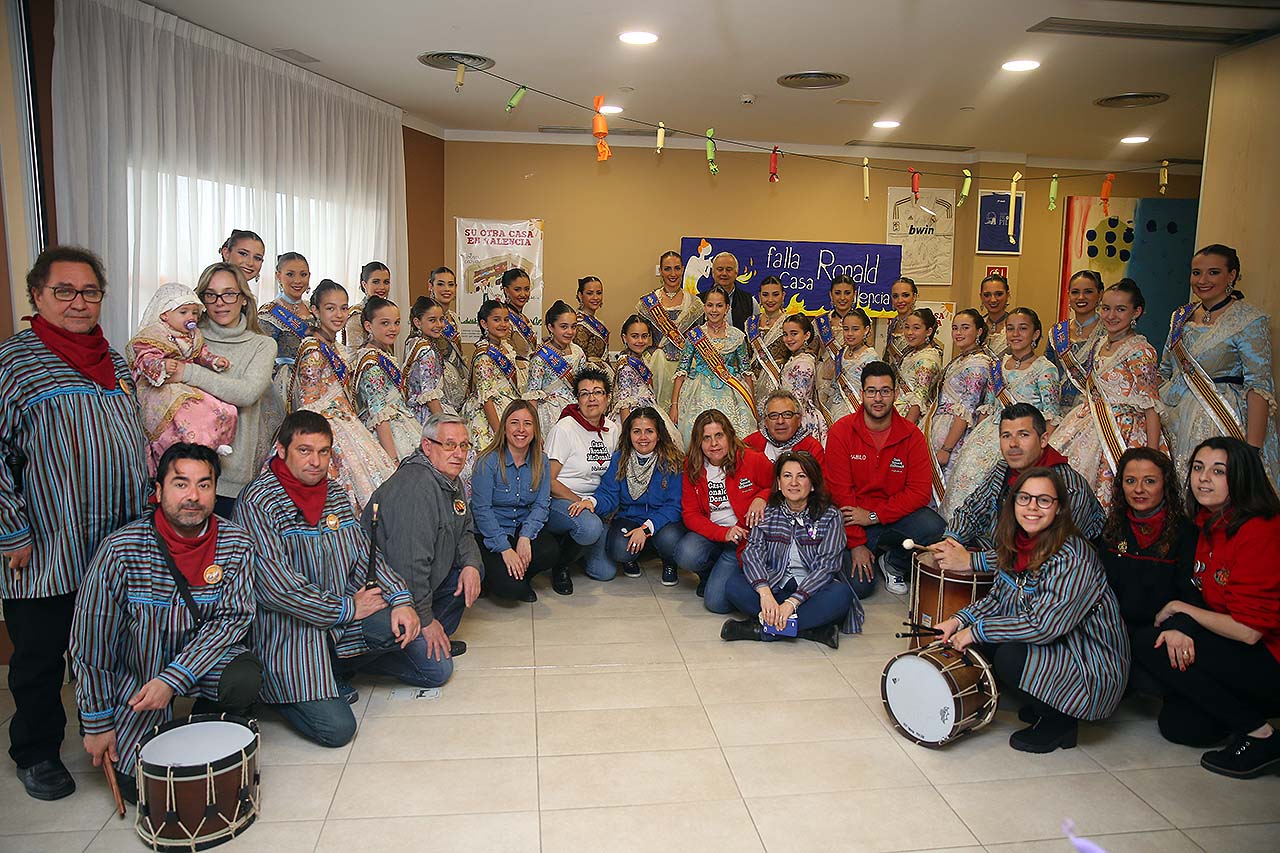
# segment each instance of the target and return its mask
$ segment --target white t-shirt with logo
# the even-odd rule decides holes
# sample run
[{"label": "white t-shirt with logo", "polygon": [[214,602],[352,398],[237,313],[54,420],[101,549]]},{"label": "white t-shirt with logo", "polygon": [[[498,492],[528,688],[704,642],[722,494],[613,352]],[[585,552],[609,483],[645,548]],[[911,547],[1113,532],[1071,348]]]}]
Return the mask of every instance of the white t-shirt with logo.
[{"label": "white t-shirt with logo", "polygon": [[723,467],[713,465],[704,462],[704,474],[707,480],[709,499],[709,517],[712,522],[723,527],[731,527],[738,524],[738,518],[728,499],[725,482],[725,471]]},{"label": "white t-shirt with logo", "polygon": [[547,437],[546,450],[549,459],[560,462],[562,467],[557,478],[564,486],[583,498],[593,496],[607,468],[620,439],[621,427],[616,420],[607,417],[604,422],[608,431],[601,433],[586,430],[572,417],[564,417],[554,425]]}]

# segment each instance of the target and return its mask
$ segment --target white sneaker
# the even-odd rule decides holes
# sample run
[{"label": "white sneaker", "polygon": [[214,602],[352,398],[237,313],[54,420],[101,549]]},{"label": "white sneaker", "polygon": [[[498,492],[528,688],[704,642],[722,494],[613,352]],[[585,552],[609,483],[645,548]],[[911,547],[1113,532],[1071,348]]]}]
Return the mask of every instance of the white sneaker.
[{"label": "white sneaker", "polygon": [[909,584],[906,578],[897,574],[896,570],[888,560],[887,555],[883,554],[878,557],[879,568],[884,576],[886,590],[895,595],[906,595],[909,591]]}]

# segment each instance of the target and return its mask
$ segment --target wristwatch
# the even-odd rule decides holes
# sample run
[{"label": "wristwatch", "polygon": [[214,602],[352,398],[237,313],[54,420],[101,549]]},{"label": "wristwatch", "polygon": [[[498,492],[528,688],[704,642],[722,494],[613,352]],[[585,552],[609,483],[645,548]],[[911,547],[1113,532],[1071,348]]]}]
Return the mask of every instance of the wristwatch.
[{"label": "wristwatch", "polygon": [[871,525],[876,525],[881,524],[877,513],[873,511],[868,513],[869,521]]}]

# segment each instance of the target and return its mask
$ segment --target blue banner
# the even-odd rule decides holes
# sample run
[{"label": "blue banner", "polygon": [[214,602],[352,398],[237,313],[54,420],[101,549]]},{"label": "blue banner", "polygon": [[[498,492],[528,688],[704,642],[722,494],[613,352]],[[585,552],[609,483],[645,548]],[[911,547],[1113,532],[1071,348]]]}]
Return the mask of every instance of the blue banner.
[{"label": "blue banner", "polygon": [[800,308],[811,313],[831,307],[829,292],[834,277],[847,274],[854,280],[857,291],[856,304],[872,316],[894,316],[890,296],[891,285],[901,273],[902,249],[898,245],[717,238],[713,237],[684,237],[681,241],[681,254],[684,261],[686,290],[704,292],[713,285],[712,270],[714,256],[727,251],[738,259],[738,286],[754,295],[758,292],[759,282],[772,274],[782,281],[787,306]]}]

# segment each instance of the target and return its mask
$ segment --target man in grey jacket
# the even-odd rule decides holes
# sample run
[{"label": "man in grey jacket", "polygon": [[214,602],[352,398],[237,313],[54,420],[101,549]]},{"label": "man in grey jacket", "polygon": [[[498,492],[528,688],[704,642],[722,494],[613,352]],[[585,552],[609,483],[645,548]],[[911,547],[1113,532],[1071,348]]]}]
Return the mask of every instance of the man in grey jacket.
[{"label": "man in grey jacket", "polygon": [[474,534],[474,521],[459,477],[471,446],[465,421],[456,415],[440,413],[431,415],[424,425],[421,447],[403,460],[395,474],[376,490],[364,509],[361,523],[370,531],[374,507],[378,506],[377,546],[387,561],[406,583],[421,621],[421,630],[431,660],[445,669],[441,683],[452,673],[451,657],[465,652],[465,643],[448,638],[459,626],[464,609],[472,606],[481,588],[483,563]]}]

